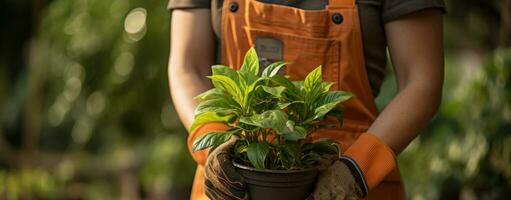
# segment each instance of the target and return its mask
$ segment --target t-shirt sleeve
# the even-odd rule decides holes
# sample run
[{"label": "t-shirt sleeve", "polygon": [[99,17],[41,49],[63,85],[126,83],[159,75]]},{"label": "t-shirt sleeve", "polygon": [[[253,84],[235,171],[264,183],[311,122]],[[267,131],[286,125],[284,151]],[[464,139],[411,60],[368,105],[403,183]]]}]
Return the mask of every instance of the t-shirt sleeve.
[{"label": "t-shirt sleeve", "polygon": [[441,9],[445,14],[446,8],[444,0],[384,0],[383,3],[382,14],[382,18],[384,23],[388,22],[405,15],[425,9],[430,8],[436,8]]},{"label": "t-shirt sleeve", "polygon": [[167,7],[169,10],[178,9],[183,9],[202,8],[210,8],[211,0],[169,0],[168,3]]}]

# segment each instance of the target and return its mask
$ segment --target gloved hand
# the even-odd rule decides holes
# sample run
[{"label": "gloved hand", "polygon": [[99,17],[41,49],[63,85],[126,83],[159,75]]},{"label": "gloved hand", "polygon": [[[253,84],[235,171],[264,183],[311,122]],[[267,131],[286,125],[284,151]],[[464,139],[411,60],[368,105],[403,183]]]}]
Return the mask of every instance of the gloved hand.
[{"label": "gloved hand", "polygon": [[325,170],[320,171],[319,177],[314,190],[311,196],[307,200],[327,200],[325,199],[355,200],[363,198],[387,176],[396,166],[396,161],[394,152],[382,141],[374,135],[369,133],[363,133],[347,150],[339,160],[334,161],[332,165]]},{"label": "gloved hand", "polygon": [[246,191],[245,184],[243,178],[235,169],[231,160],[231,154],[233,150],[233,147],[238,138],[238,137],[232,135],[231,139],[216,148],[211,150],[205,165],[205,192],[208,197],[213,200],[244,200],[248,199],[248,195]]},{"label": "gloved hand", "polygon": [[340,160],[336,160],[330,167],[320,172],[314,191],[309,199],[310,200],[356,200],[362,198],[363,194],[361,189],[358,184],[353,175],[346,164]]}]

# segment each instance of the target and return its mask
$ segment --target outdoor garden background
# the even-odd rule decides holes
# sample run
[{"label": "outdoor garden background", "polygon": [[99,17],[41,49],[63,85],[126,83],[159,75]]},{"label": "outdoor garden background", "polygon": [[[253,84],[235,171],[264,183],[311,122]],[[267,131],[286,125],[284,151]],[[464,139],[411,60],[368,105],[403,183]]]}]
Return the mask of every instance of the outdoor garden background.
[{"label": "outdoor garden background", "polygon": [[[0,130],[0,199],[186,199],[190,188],[195,166],[186,149],[185,138],[187,133],[178,120],[169,95],[167,80],[167,65],[169,50],[169,24],[170,14],[166,9],[166,0],[1,0],[0,5]],[[511,189],[511,0],[448,0],[448,12],[445,16],[445,44],[446,72],[443,102],[439,112],[426,129],[398,158],[405,181],[407,194],[410,199],[510,199]],[[389,64],[388,75],[377,101],[380,108],[384,107],[396,92],[394,78]]]}]

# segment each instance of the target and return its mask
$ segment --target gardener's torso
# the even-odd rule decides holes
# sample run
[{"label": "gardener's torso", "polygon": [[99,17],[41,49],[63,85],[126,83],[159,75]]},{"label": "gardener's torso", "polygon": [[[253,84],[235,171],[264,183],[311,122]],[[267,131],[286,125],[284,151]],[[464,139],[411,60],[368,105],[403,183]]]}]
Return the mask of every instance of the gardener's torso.
[{"label": "gardener's torso", "polygon": [[[359,12],[363,48],[365,65],[373,96],[378,96],[380,88],[384,78],[386,62],[386,47],[387,45],[384,30],[384,24],[399,17],[425,8],[436,7],[444,8],[443,0],[356,0]],[[213,29],[217,37],[217,44],[221,44],[220,38],[221,30],[222,8],[224,0],[169,0],[169,9],[207,8],[211,8]],[[325,8],[328,4],[328,0],[257,0],[265,3],[278,4],[308,10],[320,10]],[[220,59],[221,45],[217,45],[218,58]]]},{"label": "gardener's torso", "polygon": [[[359,0],[358,4],[364,51],[365,64],[373,96],[376,97],[378,94],[385,75],[386,57],[386,42],[383,25],[383,17],[381,13],[382,8],[382,4],[380,0]],[[329,0],[258,0],[264,3],[283,5],[306,10],[323,10],[328,4]],[[222,31],[221,24],[223,0],[211,0],[212,19],[213,27],[217,40],[217,44],[221,44],[221,40],[220,36]],[[221,45],[217,45],[217,57],[219,63],[220,59]],[[393,15],[390,15],[385,17],[390,19]]]},{"label": "gardener's torso", "polygon": [[[349,91],[355,95],[344,104],[344,125],[333,128],[326,128],[312,134],[310,139],[330,138],[336,140],[344,151],[364,132],[368,129],[378,114],[374,101],[383,80],[386,58],[386,42],[383,23],[405,14],[436,5],[440,0],[360,0],[356,6],[354,0],[319,0],[313,1],[297,0],[293,1],[277,0],[230,0],[225,2],[221,0],[171,0],[170,8],[196,8],[204,4],[211,6],[214,32],[217,36],[218,62],[239,69],[242,63],[244,54],[250,47],[255,47],[259,56],[271,61],[282,60],[290,62],[284,70],[292,79],[301,80],[318,65],[322,65],[323,79],[334,84],[330,89]],[[374,191],[369,194],[368,199],[381,199],[379,194],[385,193],[388,199],[404,199],[398,168],[394,170]],[[202,166],[198,166],[191,199],[207,199],[204,194],[203,181],[204,172]]]}]

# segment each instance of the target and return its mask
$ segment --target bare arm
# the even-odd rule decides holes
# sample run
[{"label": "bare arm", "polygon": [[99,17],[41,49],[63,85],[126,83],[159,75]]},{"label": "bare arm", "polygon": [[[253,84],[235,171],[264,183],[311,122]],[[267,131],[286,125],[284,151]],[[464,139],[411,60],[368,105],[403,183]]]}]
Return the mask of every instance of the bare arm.
[{"label": "bare arm", "polygon": [[428,9],[401,18],[390,22],[385,25],[385,30],[391,57],[396,74],[398,86],[398,94],[383,111],[369,129],[369,131],[381,139],[393,149],[396,154],[402,151],[422,130],[437,111],[440,105],[443,81],[444,62],[443,53],[443,40],[442,17],[440,10],[436,9]]},{"label": "bare arm", "polygon": [[209,9],[188,9],[184,10],[176,10],[172,11],[170,56],[168,68],[169,85],[173,102],[180,119],[187,129],[193,121],[193,115],[197,102],[192,98],[211,87],[210,82],[204,77],[210,74],[210,67],[214,62],[215,57],[214,36],[211,26],[211,15]]}]

